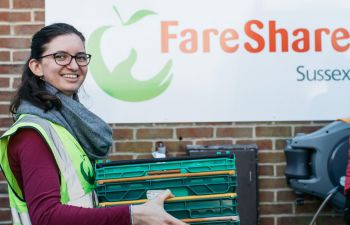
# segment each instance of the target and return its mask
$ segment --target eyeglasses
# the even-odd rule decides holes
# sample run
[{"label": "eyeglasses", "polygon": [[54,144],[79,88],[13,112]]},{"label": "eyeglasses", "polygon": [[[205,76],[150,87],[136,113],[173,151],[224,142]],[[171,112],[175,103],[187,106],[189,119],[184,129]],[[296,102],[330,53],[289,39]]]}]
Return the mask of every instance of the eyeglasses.
[{"label": "eyeglasses", "polygon": [[73,56],[66,52],[57,52],[55,53],[54,53],[42,56],[36,59],[39,59],[50,56],[54,56],[53,57],[56,63],[57,64],[61,66],[65,66],[70,64],[73,58],[75,59],[76,63],[80,66],[87,66],[89,63],[92,55],[84,53],[79,53],[74,56]]}]

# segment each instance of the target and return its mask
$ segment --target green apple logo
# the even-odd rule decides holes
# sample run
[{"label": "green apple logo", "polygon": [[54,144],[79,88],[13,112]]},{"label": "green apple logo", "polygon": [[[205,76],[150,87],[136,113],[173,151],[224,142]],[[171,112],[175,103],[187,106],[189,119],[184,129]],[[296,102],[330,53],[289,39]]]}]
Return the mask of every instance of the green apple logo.
[{"label": "green apple logo", "polygon": [[[139,102],[148,100],[154,98],[164,92],[169,86],[173,76],[170,72],[172,65],[172,60],[168,60],[161,70],[155,75],[151,79],[142,81],[134,79],[133,75],[131,71],[137,60],[137,52],[135,49],[131,49],[127,58],[122,61],[111,71],[107,68],[102,56],[100,44],[103,34],[112,26],[103,26],[96,29],[89,38],[87,44],[87,49],[93,56],[90,66],[90,71],[95,81],[102,90],[109,95],[117,99],[130,102]],[[157,13],[147,10],[140,10],[133,14],[128,21],[124,23],[118,11],[115,6],[114,9],[118,16],[123,26],[128,26],[136,23],[147,16],[154,15]]]}]

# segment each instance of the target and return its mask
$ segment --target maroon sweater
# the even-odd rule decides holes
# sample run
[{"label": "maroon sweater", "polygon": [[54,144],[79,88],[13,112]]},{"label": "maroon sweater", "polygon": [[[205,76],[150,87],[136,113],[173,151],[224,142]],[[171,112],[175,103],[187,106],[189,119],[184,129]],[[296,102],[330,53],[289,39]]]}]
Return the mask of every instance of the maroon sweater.
[{"label": "maroon sweater", "polygon": [[20,130],[10,138],[8,149],[9,160],[10,166],[18,182],[24,193],[25,198],[29,211],[30,218],[33,225],[125,225],[130,225],[130,217],[129,206],[124,206],[105,208],[86,208],[64,205],[60,203],[60,179],[58,167],[52,153],[47,144],[36,130],[28,128]]}]

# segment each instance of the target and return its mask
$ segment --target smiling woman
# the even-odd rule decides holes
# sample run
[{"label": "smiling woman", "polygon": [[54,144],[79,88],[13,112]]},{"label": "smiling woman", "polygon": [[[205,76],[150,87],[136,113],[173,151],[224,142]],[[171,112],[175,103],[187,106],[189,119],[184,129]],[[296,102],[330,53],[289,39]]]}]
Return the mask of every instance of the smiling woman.
[{"label": "smiling woman", "polygon": [[92,161],[106,157],[112,143],[112,133],[110,127],[104,121],[84,107],[79,101],[77,94],[86,76],[91,56],[85,52],[85,37],[71,25],[60,23],[45,26],[33,36],[30,57],[25,66],[22,76],[22,82],[11,105],[10,109],[16,122],[0,137],[0,164],[9,185],[9,194],[14,225],[27,225],[32,224],[49,225],[63,224],[98,225],[117,224],[121,225],[138,224],[150,225],[165,224],[183,225],[184,223],[166,213],[163,207],[163,202],[172,195],[169,191],[156,198],[142,205],[136,205],[132,207],[128,205],[106,208],[94,208],[96,204],[94,196],[94,172]]},{"label": "smiling woman", "polygon": [[[86,54],[84,44],[80,37],[75,34],[68,34],[66,35],[62,35],[55,38],[46,46],[46,51],[43,52],[43,56],[31,59],[29,62],[29,66],[35,75],[40,77],[48,83],[55,87],[68,96],[72,96],[79,88],[84,81],[87,73],[87,65],[88,63]],[[73,56],[75,60],[73,61]],[[85,61],[81,59],[86,59]]]}]

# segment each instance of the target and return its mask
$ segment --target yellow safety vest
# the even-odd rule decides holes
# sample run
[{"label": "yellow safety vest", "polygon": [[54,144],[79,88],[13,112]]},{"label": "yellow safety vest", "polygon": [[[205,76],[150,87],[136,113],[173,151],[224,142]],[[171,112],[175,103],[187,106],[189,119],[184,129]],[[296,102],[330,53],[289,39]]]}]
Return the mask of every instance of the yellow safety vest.
[{"label": "yellow safety vest", "polygon": [[61,183],[60,187],[61,201],[62,204],[85,207],[90,208],[94,207],[95,198],[93,197],[94,181],[95,180],[93,167],[85,152],[77,141],[64,127],[33,115],[24,114],[11,126],[9,130],[2,135],[0,139],[0,164],[9,186],[9,196],[12,216],[14,225],[31,225],[27,207],[22,191],[19,186],[17,181],[11,170],[8,159],[7,148],[10,138],[14,134],[21,128],[32,128],[39,132],[45,140],[52,151],[60,172],[60,179]]}]

